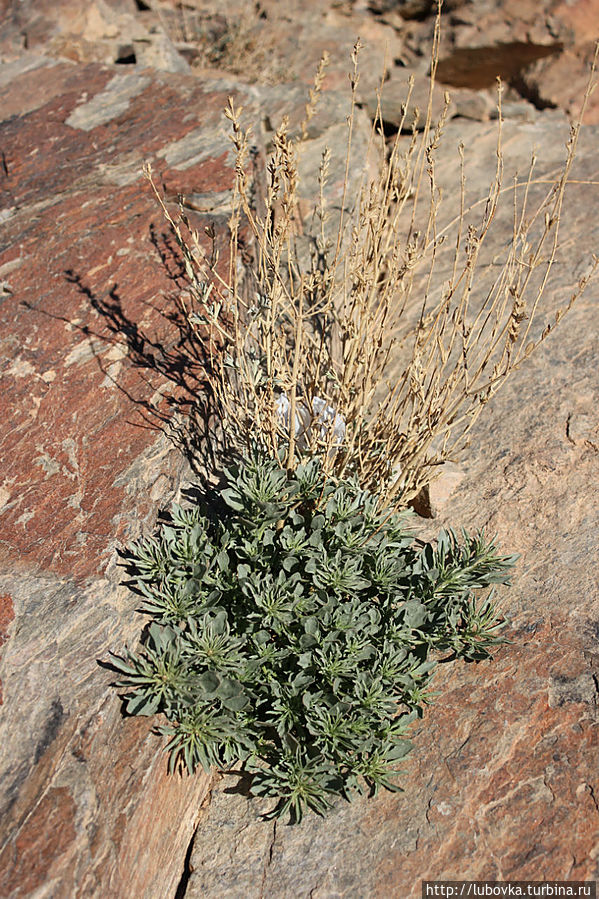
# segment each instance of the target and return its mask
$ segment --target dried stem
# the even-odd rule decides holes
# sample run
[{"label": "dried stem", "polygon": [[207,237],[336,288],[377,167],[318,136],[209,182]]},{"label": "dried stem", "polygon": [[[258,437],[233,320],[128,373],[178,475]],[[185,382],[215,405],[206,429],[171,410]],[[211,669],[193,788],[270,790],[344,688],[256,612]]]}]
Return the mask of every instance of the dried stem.
[{"label": "dried stem", "polygon": [[[198,332],[206,328],[218,351],[210,377],[213,398],[232,444],[241,450],[257,444],[291,471],[304,459],[319,455],[328,473],[357,476],[363,486],[376,489],[391,504],[403,504],[431,479],[441,463],[462,451],[480,411],[510,375],[546,337],[584,289],[591,275],[582,279],[567,305],[533,338],[558,246],[559,224],[581,125],[572,126],[564,164],[554,180],[533,178],[535,158],[524,182],[503,186],[501,84],[498,90],[499,111],[495,174],[486,197],[467,206],[463,145],[459,150],[458,216],[441,228],[438,224],[442,200],[437,182],[436,161],[445,126],[449,97],[437,122],[432,121],[432,93],[439,43],[439,15],[434,40],[431,86],[423,130],[384,143],[379,100],[370,146],[379,150],[379,176],[364,183],[353,208],[347,200],[358,81],[359,41],[353,49],[344,188],[336,232],[331,233],[327,216],[327,179],[331,151],[322,154],[318,193],[310,226],[313,252],[308,262],[299,250],[297,144],[306,139],[323,81],[326,58],[319,66],[297,140],[290,139],[286,119],[276,132],[267,166],[263,208],[255,209],[247,171],[250,137],[232,100],[225,113],[231,124],[236,166],[228,278],[219,277],[214,262],[203,253],[199,238],[172,215],[156,190],[156,196],[181,248],[194,303],[189,319]],[[512,240],[492,284],[480,261],[481,248],[489,236],[502,195],[512,193]],[[241,281],[241,234],[254,238],[254,260]],[[449,281],[440,286],[437,271],[440,253],[451,253]],[[530,208],[533,185],[551,185],[536,207]],[[593,88],[596,56],[582,112]],[[403,120],[412,89],[410,82]]]}]

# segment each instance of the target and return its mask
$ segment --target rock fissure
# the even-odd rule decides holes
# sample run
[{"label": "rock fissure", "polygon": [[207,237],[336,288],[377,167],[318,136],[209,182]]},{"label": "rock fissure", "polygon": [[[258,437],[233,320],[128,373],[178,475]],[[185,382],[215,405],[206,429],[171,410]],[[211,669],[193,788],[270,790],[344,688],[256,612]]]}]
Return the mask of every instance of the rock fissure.
[{"label": "rock fissure", "polygon": [[275,819],[272,826],[272,835],[267,849],[263,867],[261,888],[260,889],[260,899],[267,899],[265,892],[266,881],[269,869],[272,863],[274,848],[277,836],[277,822]]},{"label": "rock fissure", "polygon": [[599,815],[599,803],[594,787],[590,784],[587,785],[589,794],[590,795],[596,810]]},{"label": "rock fissure", "polygon": [[186,850],[183,865],[183,870],[178,884],[174,894],[174,899],[183,899],[186,895],[189,883],[193,870],[191,863],[192,852],[198,830],[201,825],[201,816],[193,831]]},{"label": "rock fissure", "polygon": [[309,889],[308,895],[309,899],[317,899],[318,893],[320,889],[326,878],[326,875],[324,875],[315,886]]}]

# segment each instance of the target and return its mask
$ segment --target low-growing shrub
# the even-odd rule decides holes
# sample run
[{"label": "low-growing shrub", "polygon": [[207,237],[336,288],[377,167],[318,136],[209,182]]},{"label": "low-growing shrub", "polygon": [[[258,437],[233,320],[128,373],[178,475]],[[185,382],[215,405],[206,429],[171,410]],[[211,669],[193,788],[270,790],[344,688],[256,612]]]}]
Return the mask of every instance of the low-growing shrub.
[{"label": "low-growing shrub", "polygon": [[506,583],[513,558],[500,556],[483,534],[471,535],[442,531],[434,545],[417,540],[409,532],[405,513],[392,513],[354,480],[339,480],[326,475],[315,459],[288,473],[265,456],[255,455],[228,472],[223,490],[185,507],[175,506],[155,537],[139,540],[130,550],[127,563],[144,612],[153,617],[140,651],[113,658],[128,696],[126,711],[135,715],[165,714],[171,770],[181,761],[191,773],[199,766],[228,768],[241,761],[252,775],[251,792],[277,799],[272,815],[288,813],[297,822],[307,807],[323,814],[335,796],[351,797],[357,790],[397,789],[393,777],[398,762],[410,748],[405,729],[428,701],[431,673],[440,659],[483,660],[498,641],[502,624],[490,597],[474,598],[493,583]]},{"label": "low-growing shrub", "polygon": [[[432,671],[439,661],[484,659],[501,639],[503,620],[493,605],[492,585],[506,582],[515,557],[502,557],[485,535],[442,531],[434,544],[411,536],[403,509],[446,462],[464,451],[477,416],[509,376],[540,346],[586,287],[598,260],[559,310],[544,309],[542,302],[558,249],[559,225],[581,125],[572,125],[561,170],[553,181],[533,178],[534,158],[522,182],[503,187],[500,88],[495,173],[486,196],[467,203],[463,146],[455,193],[442,197],[435,169],[450,103],[448,95],[437,123],[432,118],[432,96],[439,43],[440,3],[432,53],[429,101],[421,131],[417,114],[410,134],[404,135],[412,84],[397,134],[388,141],[379,102],[367,154],[376,160],[374,179],[365,165],[361,191],[350,197],[349,176],[357,103],[359,40],[353,50],[343,197],[329,194],[330,150],[323,150],[312,217],[300,213],[300,158],[324,80],[326,57],[322,60],[299,129],[284,120],[273,136],[260,184],[253,161],[258,151],[232,99],[226,111],[236,158],[227,265],[218,257],[214,227],[201,234],[192,228],[181,197],[178,213],[171,210],[145,169],[179,249],[187,281],[178,301],[194,340],[206,350],[205,434],[222,436],[221,458],[239,460],[225,474],[226,486],[185,507],[175,507],[155,537],[140,540],[127,555],[133,588],[142,596],[141,610],[152,618],[138,651],[114,657],[129,715],[165,715],[171,770],[242,766],[251,776],[251,793],[275,798],[272,814],[299,820],[307,807],[323,814],[337,795],[349,798],[359,790],[395,789],[396,763],[408,752],[407,728],[429,699]],[[513,233],[498,266],[482,264],[481,247],[489,241],[500,198],[507,191],[513,204]],[[593,86],[590,82],[583,100],[583,113]]]}]

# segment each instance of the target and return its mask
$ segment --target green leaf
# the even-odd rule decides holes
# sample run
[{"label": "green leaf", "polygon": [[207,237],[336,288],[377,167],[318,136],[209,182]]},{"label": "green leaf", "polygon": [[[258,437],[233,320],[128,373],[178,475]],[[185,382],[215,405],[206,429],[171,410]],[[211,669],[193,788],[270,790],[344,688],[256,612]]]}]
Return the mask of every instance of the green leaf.
[{"label": "green leaf", "polygon": [[220,678],[214,671],[208,671],[197,678],[197,685],[202,693],[207,697],[214,696],[217,692],[220,685]]},{"label": "green leaf", "polygon": [[241,684],[238,682],[228,677],[221,677],[217,690],[217,696],[222,700],[229,699],[240,695],[243,691]]},{"label": "green leaf", "polygon": [[223,549],[217,554],[216,558],[216,562],[220,570],[225,573],[229,571],[230,565],[229,557],[227,551]]},{"label": "green leaf", "polygon": [[233,488],[229,488],[220,492],[222,497],[231,508],[237,511],[243,511],[244,506],[237,491]]},{"label": "green leaf", "polygon": [[148,697],[144,694],[140,695],[135,694],[126,704],[126,712],[128,715],[141,716],[150,716],[154,714],[158,711],[160,704],[160,696],[158,695]]},{"label": "green leaf", "polygon": [[315,638],[319,636],[320,632],[319,623],[317,618],[311,616],[304,619],[304,629],[306,634]]},{"label": "green leaf", "polygon": [[248,706],[250,701],[248,696],[242,693],[225,699],[221,699],[223,706],[228,709],[235,712],[240,712]]}]

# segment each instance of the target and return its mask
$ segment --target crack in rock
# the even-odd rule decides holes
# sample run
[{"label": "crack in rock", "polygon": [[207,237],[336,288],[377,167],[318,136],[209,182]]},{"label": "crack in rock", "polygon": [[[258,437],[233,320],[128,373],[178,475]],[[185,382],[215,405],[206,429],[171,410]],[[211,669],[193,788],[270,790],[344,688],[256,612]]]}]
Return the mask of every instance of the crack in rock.
[{"label": "crack in rock", "polygon": [[277,835],[277,823],[275,819],[273,823],[273,829],[272,838],[267,853],[263,869],[261,886],[260,891],[260,899],[264,899],[264,891],[268,870],[272,862],[274,847]]},{"label": "crack in rock", "polygon": [[184,899],[189,883],[190,878],[193,872],[193,868],[191,864],[191,857],[196,836],[201,822],[199,820],[193,830],[185,855],[182,873],[174,895],[174,899]]}]

